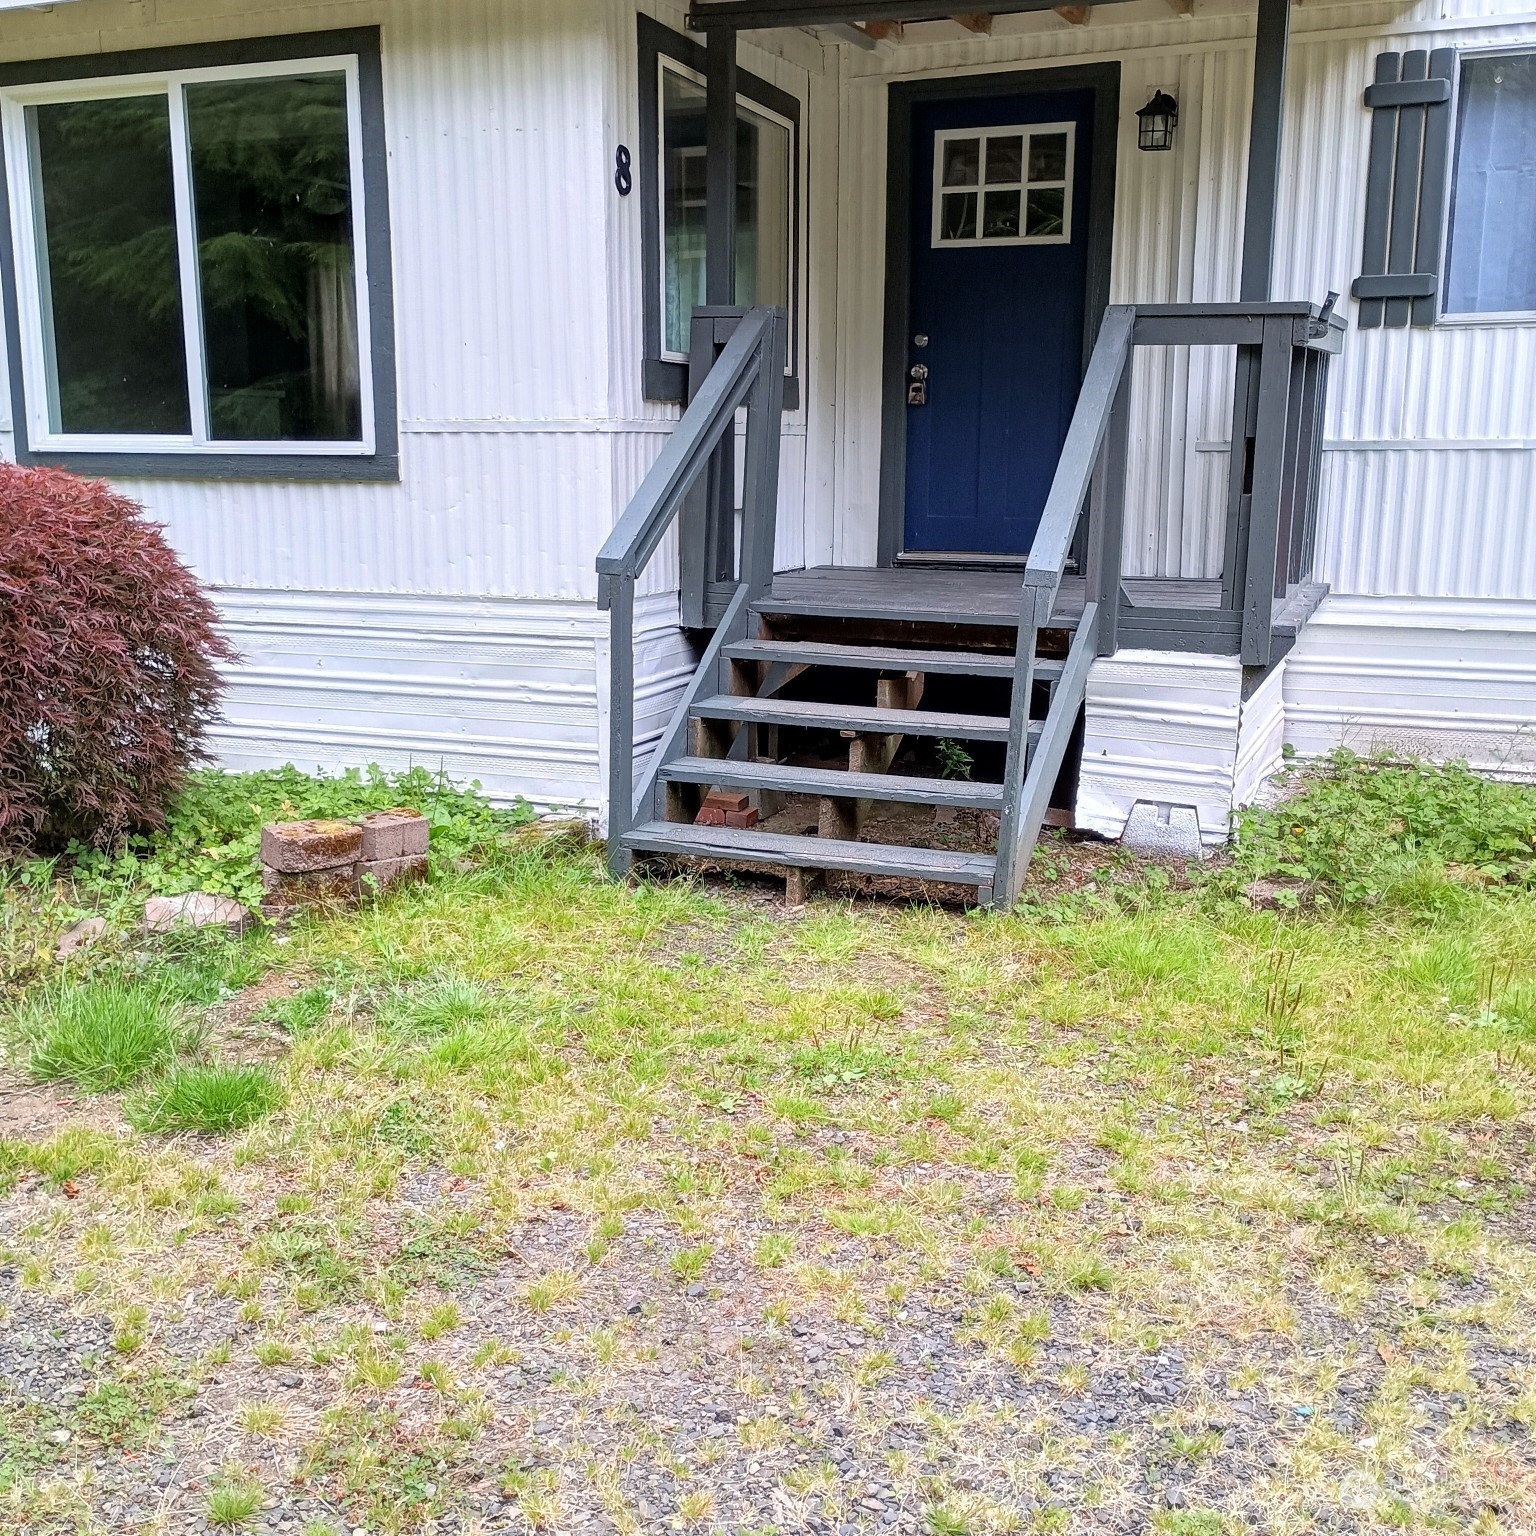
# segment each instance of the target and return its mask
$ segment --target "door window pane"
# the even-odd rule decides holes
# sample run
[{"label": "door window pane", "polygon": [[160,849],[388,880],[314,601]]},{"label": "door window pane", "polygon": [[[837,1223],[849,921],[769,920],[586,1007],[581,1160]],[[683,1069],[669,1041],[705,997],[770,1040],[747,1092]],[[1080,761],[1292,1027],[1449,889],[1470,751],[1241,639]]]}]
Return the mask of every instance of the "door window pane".
[{"label": "door window pane", "polygon": [[1068,142],[1066,133],[1032,134],[1030,141],[1029,168],[1029,182],[1064,181],[1067,171]]},{"label": "door window pane", "polygon": [[48,104],[29,109],[39,182],[41,304],[48,372],[50,430],[63,433],[188,435],[191,431],[176,234],[167,97],[162,94]]},{"label": "door window pane", "polygon": [[1005,192],[991,191],[986,194],[983,234],[987,239],[1016,237],[1019,233],[1020,211],[1020,191],[1014,190]]},{"label": "door window pane", "polygon": [[1469,58],[1462,63],[1446,301],[1447,313],[1536,312],[1536,55]]},{"label": "door window pane", "polygon": [[986,154],[987,180],[990,184],[1006,183],[1017,184],[1022,180],[1023,140],[1019,135],[1001,138],[993,138],[988,141]]},{"label": "door window pane", "polygon": [[941,240],[949,241],[974,239],[976,235],[977,211],[977,193],[948,193],[943,197],[942,212]]},{"label": "door window pane", "polygon": [[[705,86],[672,69],[661,70],[663,347],[670,355],[688,354],[692,311],[707,300],[707,135]],[[793,186],[793,136],[788,126],[738,101],[737,124],[736,301],[742,305],[773,305],[789,309],[791,295]]]},{"label": "door window pane", "polygon": [[944,161],[943,182],[946,187],[976,185],[980,179],[980,141],[975,139],[949,140],[944,147]]},{"label": "door window pane", "polygon": [[346,81],[337,73],[187,85],[186,100],[212,439],[348,441],[361,437],[362,421]]},{"label": "door window pane", "polygon": [[1026,235],[1033,237],[1060,236],[1064,227],[1064,189],[1034,189],[1029,192],[1026,210]]}]

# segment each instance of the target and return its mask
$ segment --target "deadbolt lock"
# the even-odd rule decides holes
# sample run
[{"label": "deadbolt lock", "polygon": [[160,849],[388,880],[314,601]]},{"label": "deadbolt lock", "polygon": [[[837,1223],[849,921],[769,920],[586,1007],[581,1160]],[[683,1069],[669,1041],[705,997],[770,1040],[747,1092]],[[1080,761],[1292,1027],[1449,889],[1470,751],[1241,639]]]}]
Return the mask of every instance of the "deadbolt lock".
[{"label": "deadbolt lock", "polygon": [[927,381],[930,369],[924,364],[915,364],[909,369],[908,406],[924,406],[927,402]]}]

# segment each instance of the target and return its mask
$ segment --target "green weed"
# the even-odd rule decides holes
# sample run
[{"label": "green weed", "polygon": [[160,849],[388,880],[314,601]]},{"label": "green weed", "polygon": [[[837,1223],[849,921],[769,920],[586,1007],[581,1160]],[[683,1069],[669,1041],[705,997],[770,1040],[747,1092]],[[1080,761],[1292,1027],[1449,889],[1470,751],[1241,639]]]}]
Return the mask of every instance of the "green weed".
[{"label": "green weed", "polygon": [[170,1063],[183,1029],[177,1012],[158,990],[144,985],[86,983],[57,988],[33,1003],[21,1029],[32,1038],[30,1069],[38,1079],[70,1079],[88,1092],[105,1092],[123,1088]]},{"label": "green weed", "polygon": [[178,1064],[156,1082],[130,1097],[124,1111],[135,1128],[148,1133],[196,1131],[217,1134],[245,1128],[273,1110],[281,1100],[281,1091],[270,1071],[260,1065],[206,1064]]}]

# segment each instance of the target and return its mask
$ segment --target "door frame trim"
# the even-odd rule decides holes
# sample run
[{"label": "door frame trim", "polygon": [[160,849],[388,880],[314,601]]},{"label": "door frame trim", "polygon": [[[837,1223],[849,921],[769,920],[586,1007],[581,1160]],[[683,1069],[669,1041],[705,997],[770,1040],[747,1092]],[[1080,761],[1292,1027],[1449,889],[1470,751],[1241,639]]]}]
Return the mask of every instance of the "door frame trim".
[{"label": "door frame trim", "polygon": [[1083,365],[1085,370],[1109,299],[1118,147],[1121,67],[1118,60],[1101,63],[980,73],[891,83],[888,98],[886,260],[877,566],[921,562],[925,552],[904,556],[905,513],[907,324],[911,281],[911,184],[912,124],[915,106],[929,101],[1078,90],[1093,91],[1093,148],[1089,166],[1090,190]]}]

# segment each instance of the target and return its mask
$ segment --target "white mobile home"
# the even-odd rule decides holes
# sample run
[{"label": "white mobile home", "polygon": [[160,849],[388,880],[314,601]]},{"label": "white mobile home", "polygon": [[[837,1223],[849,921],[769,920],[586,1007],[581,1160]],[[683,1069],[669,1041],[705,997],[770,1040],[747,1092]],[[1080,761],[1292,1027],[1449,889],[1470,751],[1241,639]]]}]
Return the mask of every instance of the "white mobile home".
[{"label": "white mobile home", "polygon": [[[0,245],[10,456],[108,476],[144,503],[217,596],[240,654],[217,747],[230,766],[438,763],[499,795],[612,814],[616,852],[701,852],[819,867],[909,868],[1007,895],[1048,803],[1113,836],[1139,804],[1181,814],[1211,842],[1282,754],[1387,744],[1508,774],[1536,774],[1536,16],[1516,1],[1125,0],[1079,8],[1010,0],[969,12],[918,0],[340,0],[67,0],[0,13],[0,104],[6,186]],[[997,864],[855,853],[866,805],[887,796],[996,809],[1002,820]],[[793,793],[819,801],[819,839],[694,824],[706,789],[738,790],[765,812]],[[974,776],[957,782],[901,744],[968,746]]]}]

